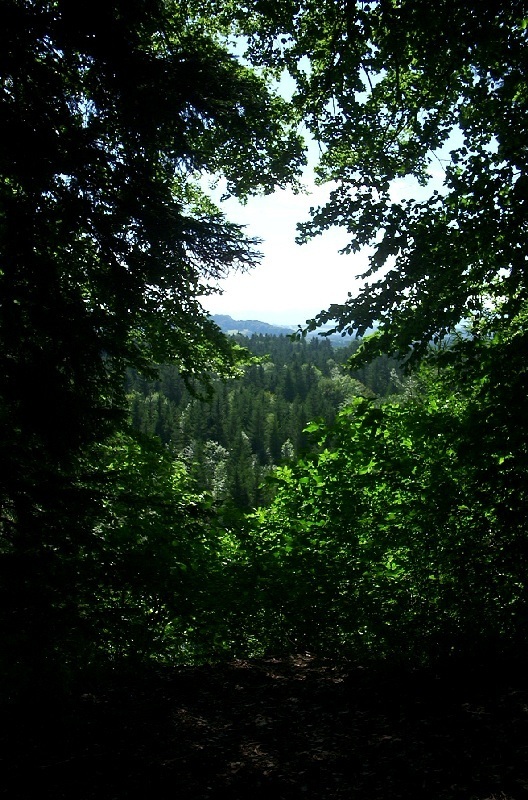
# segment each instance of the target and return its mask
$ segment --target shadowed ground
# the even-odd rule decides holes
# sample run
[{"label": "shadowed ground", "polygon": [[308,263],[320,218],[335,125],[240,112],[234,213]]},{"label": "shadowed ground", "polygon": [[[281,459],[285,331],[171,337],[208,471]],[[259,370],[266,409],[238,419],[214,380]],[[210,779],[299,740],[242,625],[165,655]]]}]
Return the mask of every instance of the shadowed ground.
[{"label": "shadowed ground", "polygon": [[388,800],[418,798],[429,800],[518,800],[528,797],[528,685],[522,669],[456,667],[441,674],[366,668],[317,660],[307,655],[288,659],[266,659],[192,668],[179,668],[122,686],[86,692],[63,707],[44,703],[24,709],[9,707],[4,714],[2,783],[5,797],[81,800],[120,800],[137,796],[159,800],[215,800],[222,797],[243,800],[294,798]]}]

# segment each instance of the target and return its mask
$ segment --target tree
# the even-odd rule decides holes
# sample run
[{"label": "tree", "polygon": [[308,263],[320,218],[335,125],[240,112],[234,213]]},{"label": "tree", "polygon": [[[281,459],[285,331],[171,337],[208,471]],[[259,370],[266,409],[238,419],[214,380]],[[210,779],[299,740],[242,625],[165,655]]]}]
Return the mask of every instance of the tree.
[{"label": "tree", "polygon": [[472,385],[461,391],[454,370],[443,369],[439,377],[431,370],[420,370],[421,391],[394,403],[358,398],[338,413],[333,425],[313,421],[306,429],[318,437],[318,448],[296,462],[278,468],[272,477],[277,489],[269,508],[255,512],[252,542],[258,553],[256,563],[267,577],[267,602],[260,606],[273,649],[300,647],[316,652],[388,657],[412,663],[433,663],[450,656],[495,657],[525,652],[526,642],[526,463],[511,456],[510,442],[497,452],[495,412],[485,405],[493,426],[491,436],[486,433],[482,414],[474,411],[484,400]]},{"label": "tree", "polygon": [[[472,647],[479,640],[525,643],[526,575],[526,474],[528,430],[523,400],[528,389],[526,316],[528,297],[527,273],[528,99],[528,5],[520,0],[488,4],[444,0],[433,7],[424,0],[303,2],[245,3],[235,15],[248,40],[247,57],[280,73],[286,69],[297,83],[293,100],[322,153],[317,170],[319,182],[329,184],[329,198],[298,229],[301,243],[337,224],[350,234],[344,255],[369,247],[370,261],[362,289],[309,320],[308,332],[333,320],[337,332],[367,334],[351,363],[361,367],[379,354],[394,354],[413,366],[426,357],[440,365],[439,387],[444,380],[451,391],[448,398],[437,386],[424,405],[375,408],[338,419],[336,444],[314,464],[306,461],[282,475],[284,490],[278,494],[263,535],[270,542],[286,541],[282,556],[293,577],[284,605],[293,629],[303,617],[307,636],[319,636],[313,618],[312,577],[320,593],[321,616],[343,610],[342,598],[353,598],[342,635],[358,635],[358,616],[365,612],[372,640],[404,636],[410,621],[432,642],[457,640],[456,626]],[[320,571],[321,550],[338,548],[342,532],[350,535],[340,554],[346,591],[338,598],[339,575]],[[365,522],[366,556],[357,537],[354,516]],[[427,545],[434,551],[433,559],[421,559]],[[436,434],[430,439],[423,422]]]},{"label": "tree", "polygon": [[522,310],[527,298],[526,256],[528,157],[526,148],[528,109],[526,66],[528,59],[528,5],[520,0],[488,4],[447,0],[435,4],[434,14],[427,0],[332,1],[317,3],[307,0],[297,4],[281,3],[272,8],[249,2],[238,12],[239,24],[249,38],[249,57],[280,70],[287,69],[297,82],[294,101],[322,152],[317,172],[321,182],[332,181],[328,202],[313,211],[312,219],[300,225],[300,243],[337,224],[350,233],[347,255],[369,245],[372,255],[362,291],[318,314],[308,325],[309,330],[335,319],[337,331],[363,333],[377,325],[377,335],[368,339],[355,361],[367,359],[376,352],[391,352],[414,358],[423,356],[431,341],[440,341],[464,321],[477,334],[503,327]]},{"label": "tree", "polygon": [[34,657],[39,636],[45,659],[61,661],[70,630],[54,628],[54,610],[72,605],[73,576],[92,541],[95,495],[77,490],[86,470],[85,450],[111,433],[125,416],[124,375],[127,365],[146,370],[163,361],[175,362],[188,382],[212,372],[230,373],[240,359],[239,349],[223,336],[201,307],[199,297],[213,290],[216,279],[232,268],[248,269],[258,258],[254,242],[216,208],[199,184],[202,174],[224,177],[229,192],[240,197],[292,181],[303,156],[299,141],[289,122],[286,104],[267,90],[265,80],[228,53],[214,32],[214,15],[209,13],[207,26],[182,3],[166,0],[114,0],[88,3],[69,0],[5,0],[0,38],[0,132],[3,144],[0,166],[0,289],[2,300],[0,339],[2,506],[1,572],[11,580],[1,603],[16,663]]}]

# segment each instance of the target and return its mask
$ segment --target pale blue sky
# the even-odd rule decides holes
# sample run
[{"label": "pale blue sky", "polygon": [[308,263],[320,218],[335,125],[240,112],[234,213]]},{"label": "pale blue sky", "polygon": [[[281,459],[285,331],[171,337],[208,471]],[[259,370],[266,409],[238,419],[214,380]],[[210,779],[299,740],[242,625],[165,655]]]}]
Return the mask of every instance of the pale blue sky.
[{"label": "pale blue sky", "polygon": [[210,313],[229,314],[235,318],[256,319],[272,323],[298,325],[333,303],[345,301],[348,292],[359,286],[355,276],[366,269],[366,255],[339,256],[338,250],[347,242],[347,235],[341,230],[328,231],[306,245],[295,245],[296,223],[308,219],[310,206],[315,205],[326,196],[328,190],[321,187],[313,187],[314,195],[295,194],[290,190],[281,190],[270,196],[250,199],[245,207],[232,199],[222,204],[229,218],[233,221],[247,225],[247,234],[264,239],[259,248],[264,256],[261,264],[247,274],[233,274],[221,283],[223,294],[204,298],[203,303]]},{"label": "pale blue sky", "polygon": [[[346,301],[348,292],[355,293],[364,283],[357,277],[367,270],[367,252],[340,256],[339,251],[351,237],[343,230],[338,228],[325,232],[307,244],[297,245],[295,241],[297,222],[309,219],[309,208],[323,202],[331,189],[312,185],[312,194],[295,194],[290,190],[281,190],[268,197],[253,198],[243,207],[233,198],[221,204],[230,220],[246,225],[247,234],[264,239],[260,249],[264,256],[260,265],[247,274],[235,273],[220,283],[223,294],[203,298],[203,305],[211,314],[228,314],[237,319],[257,319],[271,323],[297,326],[333,304]],[[429,194],[430,190],[421,188],[414,179],[404,179],[393,184],[391,194],[394,203],[406,197],[418,198]],[[440,163],[433,162],[430,171],[433,186],[440,190],[443,176]]]},{"label": "pale blue sky", "polygon": [[[346,299],[348,291],[354,291],[359,285],[355,277],[366,269],[366,255],[341,256],[338,251],[347,243],[348,236],[341,230],[328,231],[309,243],[301,246],[295,243],[297,222],[309,220],[309,208],[323,203],[330,189],[315,186],[311,170],[318,159],[318,148],[307,135],[309,164],[305,171],[305,183],[311,194],[295,194],[290,190],[281,190],[268,197],[251,198],[244,207],[233,199],[221,204],[230,220],[246,225],[246,233],[264,240],[259,248],[264,255],[261,264],[246,274],[233,274],[221,283],[223,294],[204,298],[203,305],[211,313],[228,314],[238,319],[258,319],[270,323],[295,325],[302,324],[333,303],[340,303]],[[294,82],[286,74],[276,86],[282,96],[289,98],[294,90]],[[236,54],[241,57],[242,47]]]}]

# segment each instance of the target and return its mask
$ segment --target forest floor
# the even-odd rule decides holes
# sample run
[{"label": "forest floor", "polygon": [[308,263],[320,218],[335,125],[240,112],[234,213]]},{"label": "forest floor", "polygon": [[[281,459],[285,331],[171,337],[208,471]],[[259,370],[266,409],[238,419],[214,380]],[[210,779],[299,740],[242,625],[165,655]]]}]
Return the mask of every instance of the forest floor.
[{"label": "forest floor", "polygon": [[385,670],[328,662],[305,655],[283,659],[237,660],[226,664],[169,670],[152,678],[83,694],[62,706],[55,703],[8,710],[0,743],[4,760],[0,780],[4,796],[13,799],[122,800],[139,797],[148,800],[257,800],[261,798],[327,800],[392,800],[418,798],[425,800],[516,800],[528,797],[528,681],[522,670],[459,669],[440,675],[430,671]]}]

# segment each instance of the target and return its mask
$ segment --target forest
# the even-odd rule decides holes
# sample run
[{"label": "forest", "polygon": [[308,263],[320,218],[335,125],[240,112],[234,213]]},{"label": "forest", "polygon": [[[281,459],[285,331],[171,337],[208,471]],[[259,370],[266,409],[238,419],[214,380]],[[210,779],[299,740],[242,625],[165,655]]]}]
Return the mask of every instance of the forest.
[{"label": "forest", "polygon": [[197,489],[206,490],[217,505],[226,504],[246,511],[269,502],[270,494],[266,481],[281,462],[294,460],[312,446],[306,425],[317,419],[332,423],[338,410],[357,396],[385,397],[402,389],[398,361],[382,356],[350,376],[344,366],[352,352],[359,347],[359,340],[335,350],[327,339],[293,341],[285,335],[254,335],[249,338],[239,335],[236,340],[256,357],[256,363],[248,367],[240,378],[216,383],[212,398],[200,398],[190,392],[175,367],[170,365],[160,366],[158,378],[152,382],[133,371],[127,375],[127,395],[130,406],[132,428],[148,436],[154,436],[169,448],[174,458],[183,462]]},{"label": "forest", "polygon": [[[35,778],[44,798],[125,798],[139,790],[163,798],[269,797],[515,800],[526,796],[528,609],[528,280],[528,4],[523,0],[489,3],[441,0],[432,8],[425,0],[281,0],[277,3],[206,0],[3,0],[0,36],[0,452],[0,698],[6,798],[28,798]],[[227,274],[259,264],[259,242],[226,216],[213,187],[242,202],[283,188],[304,191],[312,142],[320,155],[310,180],[329,189],[327,201],[298,223],[298,246],[335,227],[348,234],[342,254],[368,253],[362,287],[302,324],[293,336],[225,335],[201,304]],[[285,75],[294,87],[291,96],[279,90]]]}]

